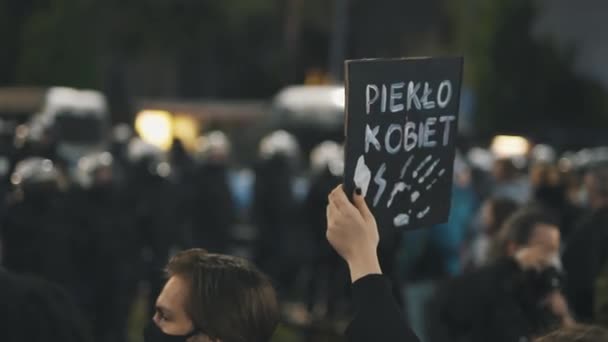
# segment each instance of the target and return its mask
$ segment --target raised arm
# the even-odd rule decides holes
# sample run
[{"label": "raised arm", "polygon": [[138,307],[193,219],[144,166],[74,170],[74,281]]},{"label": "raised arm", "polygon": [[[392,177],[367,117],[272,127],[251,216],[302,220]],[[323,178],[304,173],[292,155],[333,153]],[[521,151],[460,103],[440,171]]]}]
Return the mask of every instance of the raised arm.
[{"label": "raised arm", "polygon": [[368,207],[358,188],[353,198],[354,204],[350,202],[343,189],[340,185],[330,193],[327,211],[327,238],[329,242],[336,251],[348,264],[351,276],[353,297],[356,311],[355,316],[346,332],[347,340],[353,342],[357,341],[410,342],[419,341],[408,325],[392,293],[389,281],[383,276],[379,264],[377,253],[379,235],[376,221]]}]

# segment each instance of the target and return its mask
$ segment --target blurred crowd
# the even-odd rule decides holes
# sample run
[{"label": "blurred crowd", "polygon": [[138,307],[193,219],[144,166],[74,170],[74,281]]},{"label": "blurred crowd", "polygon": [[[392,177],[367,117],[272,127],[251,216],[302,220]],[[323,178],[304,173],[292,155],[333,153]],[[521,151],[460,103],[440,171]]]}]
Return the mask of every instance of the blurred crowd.
[{"label": "blurred crowd", "polygon": [[[281,296],[286,324],[303,327],[342,319],[348,311],[348,274],[346,266],[325,240],[327,194],[341,182],[344,167],[342,146],[337,142],[324,141],[305,157],[295,137],[286,131],[274,131],[260,140],[256,165],[241,165],[232,155],[230,137],[217,130],[201,135],[197,149],[189,152],[177,138],[166,152],[139,139],[127,125],[115,126],[108,150],[83,153],[76,162],[64,159],[51,134],[35,141],[20,141],[18,133],[0,150],[0,254],[2,267],[10,273],[0,275],[13,280],[0,282],[6,288],[23,281],[35,287],[28,277],[35,276],[62,290],[46,292],[51,298],[48,310],[55,310],[60,297],[84,315],[73,315],[96,341],[126,341],[135,297],[144,295],[151,318],[154,302],[163,284],[163,267],[174,252],[193,247],[250,258],[273,279]],[[538,145],[525,155],[501,156],[481,147],[460,151],[455,160],[451,215],[446,224],[398,233],[382,240],[379,252],[383,270],[393,282],[395,294],[423,341],[516,341],[571,322],[608,323],[608,207],[608,154],[601,148],[560,155],[549,146]]]}]

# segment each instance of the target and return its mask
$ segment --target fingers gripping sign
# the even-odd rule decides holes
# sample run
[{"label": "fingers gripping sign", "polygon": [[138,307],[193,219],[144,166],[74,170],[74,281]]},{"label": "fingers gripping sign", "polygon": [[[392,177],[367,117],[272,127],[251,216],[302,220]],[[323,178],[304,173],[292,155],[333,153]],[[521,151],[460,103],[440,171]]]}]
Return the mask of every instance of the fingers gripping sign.
[{"label": "fingers gripping sign", "polygon": [[354,282],[363,275],[373,273],[381,273],[376,256],[379,239],[379,235],[377,225],[373,215],[360,191],[353,195],[353,203],[350,202],[344,191],[342,186],[338,186],[329,194],[329,203],[327,207],[327,219],[328,225],[326,235],[329,242],[339,255],[348,263],[351,270],[351,277]]}]

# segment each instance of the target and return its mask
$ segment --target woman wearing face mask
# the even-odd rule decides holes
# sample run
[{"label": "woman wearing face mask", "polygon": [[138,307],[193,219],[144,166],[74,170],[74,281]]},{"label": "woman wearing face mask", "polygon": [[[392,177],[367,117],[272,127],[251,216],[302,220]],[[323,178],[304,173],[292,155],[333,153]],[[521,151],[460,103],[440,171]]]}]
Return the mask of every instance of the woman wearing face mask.
[{"label": "woman wearing face mask", "polygon": [[[145,342],[169,341],[206,342],[266,342],[270,340],[278,321],[279,313],[275,292],[267,278],[247,261],[236,257],[207,253],[203,250],[194,249],[179,253],[171,259],[167,267],[168,280],[156,303],[156,313],[152,322],[145,332]],[[340,186],[329,195],[327,211],[328,226],[326,235],[330,244],[349,266],[356,313],[346,332],[346,341],[419,342],[417,338],[408,326],[393,296],[390,282],[382,275],[377,254],[379,238],[377,225],[360,191],[354,194],[352,204]]]},{"label": "woman wearing face mask", "polygon": [[152,323],[145,329],[144,342],[180,341],[197,342],[209,342],[213,341],[230,342],[269,341],[278,322],[279,312],[275,292],[268,278],[247,261],[236,257],[208,253],[201,249],[192,249],[179,253],[171,259],[166,269],[169,278],[156,302],[156,311]]},{"label": "woman wearing face mask", "polygon": [[506,221],[499,233],[499,257],[491,265],[449,282],[439,291],[435,300],[436,323],[446,329],[436,340],[445,340],[446,336],[455,341],[464,338],[468,341],[527,341],[559,325],[569,325],[574,323],[561,290],[561,266],[559,257],[560,243],[560,231],[553,218],[540,209],[533,207],[527,207],[516,212]]}]

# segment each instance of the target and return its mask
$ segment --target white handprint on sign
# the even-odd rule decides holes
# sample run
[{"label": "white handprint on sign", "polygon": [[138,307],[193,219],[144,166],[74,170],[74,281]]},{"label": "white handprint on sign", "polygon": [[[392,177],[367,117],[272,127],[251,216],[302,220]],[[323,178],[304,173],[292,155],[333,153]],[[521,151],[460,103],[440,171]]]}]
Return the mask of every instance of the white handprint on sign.
[{"label": "white handprint on sign", "polygon": [[[425,191],[429,191],[439,179],[445,174],[446,170],[442,168],[437,172],[435,172],[441,162],[439,158],[433,160],[433,155],[426,156],[415,168],[411,174],[412,178],[411,181],[413,185],[407,183],[403,180],[406,176],[409,168],[414,163],[414,157],[412,154],[406,161],[400,171],[400,179],[394,183],[385,207],[390,208],[398,197],[406,196],[410,204],[416,203],[423,195]],[[374,175],[366,163],[365,158],[362,154],[358,159],[354,175],[354,180],[355,186],[361,189],[364,196],[366,196],[371,182],[373,181],[377,187],[377,190],[373,197],[372,206],[376,208],[382,199],[382,197],[388,186],[386,177],[387,167],[386,162],[381,165]],[[426,217],[432,210],[431,206],[426,206],[421,210],[413,214],[411,208],[406,212],[398,213],[393,219],[393,223],[395,227],[400,227],[410,225],[412,214],[418,219]]]},{"label": "white handprint on sign", "polygon": [[[439,164],[440,160],[439,158],[431,162],[433,158],[430,154],[412,171],[413,183],[424,187],[425,191],[429,191],[432,187],[445,172],[445,169],[442,169],[438,172],[436,177],[431,179],[425,187],[425,183],[433,176],[435,170]],[[406,189],[410,191],[409,196],[410,203],[415,203],[422,195],[421,193],[422,189],[416,190],[402,181],[396,183],[387,205],[389,207],[393,204],[395,197]],[[393,218],[393,224],[397,227],[407,226],[410,222],[411,209],[406,213],[400,213]],[[425,208],[415,214],[417,219],[421,219],[428,215],[432,209],[430,206],[426,206]],[[401,180],[405,177],[407,170],[413,161],[413,156],[410,156],[404,165],[401,171]]]},{"label": "white handprint on sign", "polygon": [[393,188],[388,202],[387,203],[387,207],[391,207],[395,197],[398,193],[402,192],[407,189],[407,190],[411,190],[411,186],[407,184],[404,182],[397,182]]}]

